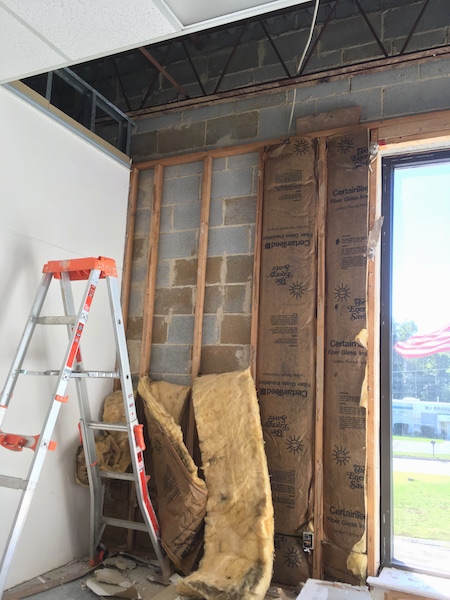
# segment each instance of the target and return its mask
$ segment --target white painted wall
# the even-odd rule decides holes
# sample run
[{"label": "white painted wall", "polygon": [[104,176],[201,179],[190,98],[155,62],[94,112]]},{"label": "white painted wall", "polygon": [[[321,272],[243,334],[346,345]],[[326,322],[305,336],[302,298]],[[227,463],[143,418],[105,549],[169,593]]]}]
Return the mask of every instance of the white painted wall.
[{"label": "white painted wall", "polygon": [[[113,258],[122,267],[126,226],[129,168],[108,156],[5,89],[0,87],[0,207],[0,387],[4,384],[40,281],[43,264],[50,260],[104,255]],[[74,382],[69,382],[69,403],[62,406],[54,435],[57,447],[55,452],[48,452],[43,469],[7,581],[7,588],[88,554],[88,490],[77,485],[74,478],[74,462],[78,439],[78,409]],[[2,427],[3,431],[33,435],[38,433],[54,389],[54,378],[21,376]],[[115,347],[105,283],[101,281],[82,340],[85,369],[100,370],[114,368]],[[36,333],[25,364],[29,368],[60,369],[68,342],[65,327],[47,326]],[[26,477],[32,451],[12,452],[0,447],[0,474]],[[0,553],[4,548],[20,492],[0,488]],[[112,388],[112,381],[88,382],[96,420],[103,399]],[[44,314],[63,314],[58,282],[53,281]],[[84,291],[84,283],[74,283],[74,294]]]}]

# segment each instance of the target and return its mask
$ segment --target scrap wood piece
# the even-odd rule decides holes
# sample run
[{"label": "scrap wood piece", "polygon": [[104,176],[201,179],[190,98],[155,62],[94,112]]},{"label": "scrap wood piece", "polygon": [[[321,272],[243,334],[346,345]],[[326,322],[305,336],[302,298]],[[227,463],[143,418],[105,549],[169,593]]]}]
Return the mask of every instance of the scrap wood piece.
[{"label": "scrap wood piece", "polygon": [[85,560],[77,560],[42,575],[31,580],[18,585],[8,590],[3,593],[3,600],[19,600],[58,587],[87,575],[96,568],[90,565],[87,559]]},{"label": "scrap wood piece", "polygon": [[163,397],[167,393],[173,398],[183,394],[187,398],[189,388],[163,382],[152,382],[147,375],[139,379],[138,392],[143,402],[150,442],[158,508],[158,517],[161,528],[161,544],[174,564],[185,574],[189,574],[196,563],[203,544],[203,531],[207,492],[204,481],[198,477],[198,470],[183,441],[182,430],[165,407]]},{"label": "scrap wood piece", "polygon": [[257,398],[254,383],[249,370],[195,378],[193,386],[193,402],[199,436],[203,467],[208,492],[207,511],[205,522],[205,553],[198,570],[179,582],[176,589],[183,596],[212,600],[238,598],[242,600],[262,600],[269,587],[272,573],[274,544],[273,510],[269,478]]}]

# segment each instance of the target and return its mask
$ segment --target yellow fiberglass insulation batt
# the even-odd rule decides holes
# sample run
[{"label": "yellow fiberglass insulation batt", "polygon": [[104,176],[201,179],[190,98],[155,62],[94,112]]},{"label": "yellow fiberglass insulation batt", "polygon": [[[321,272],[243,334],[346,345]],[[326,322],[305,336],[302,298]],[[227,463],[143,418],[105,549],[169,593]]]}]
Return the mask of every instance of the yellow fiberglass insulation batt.
[{"label": "yellow fiberglass insulation batt", "polygon": [[263,598],[270,584],[272,573],[274,547],[273,542],[274,531],[272,499],[257,398],[254,383],[249,370],[213,375],[208,375],[195,379],[193,386],[193,402],[208,495],[205,523],[205,551],[198,570],[178,583],[178,591],[181,595],[209,600],[258,600]]}]

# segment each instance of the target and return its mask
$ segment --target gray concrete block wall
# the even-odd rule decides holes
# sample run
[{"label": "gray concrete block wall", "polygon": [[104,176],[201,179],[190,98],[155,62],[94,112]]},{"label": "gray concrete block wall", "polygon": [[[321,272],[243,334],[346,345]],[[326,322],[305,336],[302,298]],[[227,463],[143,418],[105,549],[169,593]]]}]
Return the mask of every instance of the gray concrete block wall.
[{"label": "gray concrete block wall", "polygon": [[[205,373],[244,368],[249,365],[249,355],[254,236],[256,205],[258,154],[251,154],[214,160],[211,191],[211,207],[206,278],[201,371]],[[150,375],[154,379],[162,379],[181,384],[189,384],[191,380],[191,365],[197,278],[197,257],[200,217],[200,201],[203,161],[164,168],[157,276],[154,304],[154,312]],[[140,172],[128,334],[133,374],[138,371],[144,309],[143,303],[149,250],[148,239],[152,206],[153,170]]]},{"label": "gray concrete block wall", "polygon": [[[205,373],[246,367],[250,360],[249,336],[257,179],[257,155],[253,153],[213,160],[213,168],[201,371]],[[158,273],[151,376],[182,383],[190,383],[191,346],[188,342],[194,316],[202,161],[165,168],[161,235]],[[136,135],[141,139],[134,160],[158,158],[162,156],[274,139],[285,140],[294,93],[291,89],[220,103],[139,119]],[[344,107],[361,106],[361,120],[365,122],[450,109],[450,58],[436,56],[435,58],[298,86],[291,135],[295,128],[295,118]],[[152,170],[141,173],[136,221],[128,339],[133,369],[138,364],[143,308],[143,286],[146,275],[153,175]],[[144,143],[147,135],[151,143]]]}]

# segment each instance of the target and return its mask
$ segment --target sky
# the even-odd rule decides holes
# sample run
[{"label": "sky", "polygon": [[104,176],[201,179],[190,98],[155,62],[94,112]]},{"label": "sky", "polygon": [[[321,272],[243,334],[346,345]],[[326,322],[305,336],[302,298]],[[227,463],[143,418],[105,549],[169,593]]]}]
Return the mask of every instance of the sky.
[{"label": "sky", "polygon": [[393,316],[396,321],[413,320],[418,327],[417,333],[424,334],[437,330],[450,323],[450,160],[445,163],[416,167],[396,168],[394,183],[394,216],[393,289],[392,304]]}]

